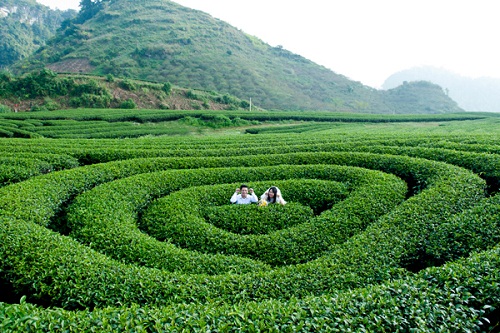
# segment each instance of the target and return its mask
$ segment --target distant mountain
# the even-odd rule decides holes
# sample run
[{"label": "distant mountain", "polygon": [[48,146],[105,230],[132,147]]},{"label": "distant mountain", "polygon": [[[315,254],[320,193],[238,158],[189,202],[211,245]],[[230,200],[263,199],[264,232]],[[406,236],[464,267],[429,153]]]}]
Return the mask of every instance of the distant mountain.
[{"label": "distant mountain", "polygon": [[468,111],[477,111],[500,112],[500,79],[484,77],[475,79],[462,76],[444,69],[427,66],[425,67],[417,67],[401,71],[390,76],[383,84],[383,89],[390,89],[402,84],[404,81],[408,82],[418,80],[424,80],[432,82],[441,86],[453,100],[457,102],[460,107]]},{"label": "distant mountain", "polygon": [[34,0],[0,0],[0,68],[6,67],[14,63],[31,55],[36,49],[45,44],[48,39],[54,36],[63,21],[75,17],[77,12],[73,10],[62,11],[58,10],[51,10],[49,7],[39,4]]},{"label": "distant mountain", "polygon": [[167,0],[85,0],[78,15],[30,58],[11,67],[15,74],[45,66],[56,72],[88,73],[171,83],[178,86],[230,94],[245,100],[251,99],[254,104],[267,109],[320,110],[375,113],[442,113],[463,111],[439,89],[421,89],[411,85],[405,85],[393,92],[380,91],[350,80],[281,47],[273,47],[252,36],[248,35],[234,27],[203,12],[187,8]]}]

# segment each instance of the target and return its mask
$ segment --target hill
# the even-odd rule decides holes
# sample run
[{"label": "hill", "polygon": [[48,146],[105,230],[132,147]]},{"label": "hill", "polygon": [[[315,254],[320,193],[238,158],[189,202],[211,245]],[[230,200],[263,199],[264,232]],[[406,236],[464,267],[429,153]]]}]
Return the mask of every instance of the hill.
[{"label": "hill", "polygon": [[394,74],[387,78],[383,85],[383,89],[391,89],[400,85],[404,82],[408,82],[418,80],[426,80],[442,86],[450,97],[457,102],[460,107],[468,111],[477,111],[500,112],[500,96],[498,93],[500,90],[500,79],[486,77],[474,78],[465,77],[443,69],[429,66],[417,67],[401,71]]},{"label": "hill", "polygon": [[[163,84],[127,79],[117,79],[110,75],[103,77],[73,74],[69,75],[59,75],[48,68],[19,77],[14,77],[8,73],[0,73],[0,113],[15,111],[51,111],[59,109],[78,108],[112,108],[131,109],[138,108],[142,109],[207,110],[225,110],[252,109],[250,103],[227,94],[223,95],[210,91],[200,91],[176,87],[167,82]],[[259,108],[253,107],[254,110]]]},{"label": "hill", "polygon": [[76,16],[77,12],[73,10],[62,11],[58,10],[51,10],[49,7],[39,4],[34,0],[0,0],[0,68],[6,67],[16,62],[29,56],[40,47],[44,45],[48,39],[55,35],[56,31],[64,20],[70,19]]},{"label": "hill", "polygon": [[281,47],[273,47],[203,12],[186,8],[168,0],[149,0],[141,1],[119,0],[87,1],[78,16],[59,31],[57,35],[28,60],[11,68],[16,74],[46,66],[56,72],[89,73],[103,75],[111,74],[117,77],[126,77],[161,82],[171,82],[177,86],[227,93],[246,100],[251,98],[255,104],[267,109],[323,110],[374,113],[429,113],[458,112],[462,110],[439,89],[431,90],[435,98],[448,101],[442,105],[437,106],[432,103],[432,96],[410,93],[419,103],[409,102],[366,86],[335,73]]}]

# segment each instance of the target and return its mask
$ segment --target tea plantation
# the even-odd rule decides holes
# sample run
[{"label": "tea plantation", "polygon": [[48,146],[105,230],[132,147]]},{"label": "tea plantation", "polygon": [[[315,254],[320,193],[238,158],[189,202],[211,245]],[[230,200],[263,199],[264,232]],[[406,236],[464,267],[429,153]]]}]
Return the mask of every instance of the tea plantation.
[{"label": "tea plantation", "polygon": [[[304,112],[174,111],[127,110],[76,110],[0,114],[0,332],[499,332],[500,319],[500,119],[497,114],[467,113],[451,115],[387,116]],[[259,196],[271,185],[279,186],[288,204],[284,206],[230,205],[229,200],[235,188],[246,182]]]}]

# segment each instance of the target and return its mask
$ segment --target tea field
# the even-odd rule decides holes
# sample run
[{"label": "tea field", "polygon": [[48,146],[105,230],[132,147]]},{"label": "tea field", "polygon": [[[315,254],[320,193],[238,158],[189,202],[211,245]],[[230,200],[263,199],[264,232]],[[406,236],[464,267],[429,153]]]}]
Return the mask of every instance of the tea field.
[{"label": "tea field", "polygon": [[[497,114],[471,113],[448,115],[388,116],[310,112],[172,111],[132,110],[81,110],[0,114],[0,332],[499,332],[500,321],[500,119]],[[230,205],[229,198],[241,183],[249,184],[259,196],[272,184],[280,187],[287,206]]]}]

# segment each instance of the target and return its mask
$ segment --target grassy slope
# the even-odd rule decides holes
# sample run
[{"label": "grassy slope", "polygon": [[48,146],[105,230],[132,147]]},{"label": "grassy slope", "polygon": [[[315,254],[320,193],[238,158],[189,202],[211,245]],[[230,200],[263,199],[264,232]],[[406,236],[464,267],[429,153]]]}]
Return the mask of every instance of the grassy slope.
[{"label": "grassy slope", "polygon": [[[224,22],[202,12],[190,9],[165,0],[151,0],[145,1],[117,0],[109,4],[92,18],[81,24],[71,25],[37,53],[29,65],[24,64],[19,67],[31,68],[45,64],[57,71],[74,71],[75,61],[85,66],[76,70],[102,74],[112,74],[118,77],[129,77],[164,82],[168,81],[179,86],[229,93],[243,99],[252,98],[255,104],[268,109],[298,109],[377,113],[437,113],[462,111],[436,86],[423,94],[410,86],[402,87],[404,93],[396,92],[400,98],[393,98],[389,94],[362,85],[279,47],[271,47],[255,37],[250,36]],[[412,98],[408,100],[403,98],[409,91]]]}]

